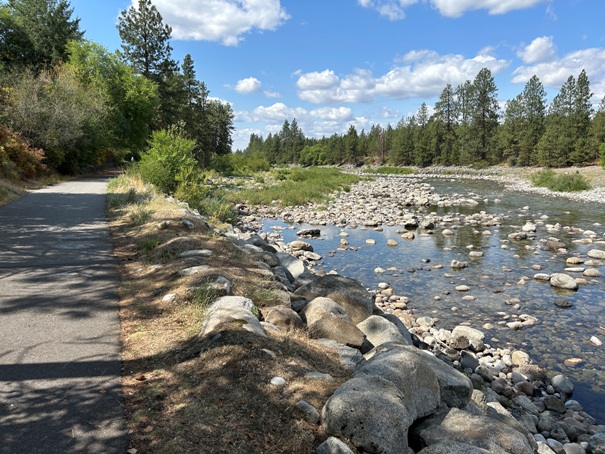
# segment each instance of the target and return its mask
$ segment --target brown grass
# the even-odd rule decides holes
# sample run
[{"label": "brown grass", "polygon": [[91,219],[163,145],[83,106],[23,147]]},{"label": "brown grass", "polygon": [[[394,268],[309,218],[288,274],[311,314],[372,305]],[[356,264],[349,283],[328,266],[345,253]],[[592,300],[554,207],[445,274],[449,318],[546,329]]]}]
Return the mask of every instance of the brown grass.
[{"label": "brown grass", "polygon": [[[121,317],[124,366],[124,386],[131,447],[139,453],[310,453],[326,437],[319,425],[307,423],[295,403],[303,399],[321,409],[326,400],[347,376],[334,353],[311,341],[304,332],[272,334],[263,338],[241,330],[236,326],[213,339],[199,339],[198,335],[207,307],[215,296],[210,292],[191,292],[186,290],[205,276],[220,274],[232,281],[235,294],[249,297],[261,308],[281,303],[286,295],[268,272],[257,263],[257,259],[214,233],[198,218],[187,216],[181,208],[166,201],[132,178],[121,177],[119,184],[113,184],[109,202],[116,257],[121,263]],[[208,249],[214,252],[210,258],[178,259],[179,253],[188,249]],[[192,277],[178,277],[178,269],[201,264],[209,265],[211,270]],[[336,379],[332,382],[304,379],[304,373],[312,371],[329,373]],[[287,380],[285,387],[277,388],[269,383],[275,375]],[[178,295],[174,302],[163,302],[162,297],[170,292]],[[181,220],[186,217],[197,225],[192,229],[183,226]]]}]

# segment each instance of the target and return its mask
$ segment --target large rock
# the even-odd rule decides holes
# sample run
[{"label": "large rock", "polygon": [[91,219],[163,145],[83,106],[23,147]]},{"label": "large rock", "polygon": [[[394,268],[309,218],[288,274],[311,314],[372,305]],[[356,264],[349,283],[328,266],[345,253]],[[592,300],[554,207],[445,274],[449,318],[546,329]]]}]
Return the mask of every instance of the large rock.
[{"label": "large rock", "polygon": [[490,454],[490,451],[477,447],[466,444],[454,442],[444,441],[444,442],[429,446],[421,450],[418,454]]},{"label": "large rock", "polygon": [[337,438],[333,437],[329,437],[326,441],[319,445],[315,451],[315,454],[353,454],[353,451],[343,442]]},{"label": "large rock", "polygon": [[356,280],[336,275],[326,275],[297,289],[294,294],[305,296],[308,299],[313,299],[319,297],[326,297],[332,299],[343,307],[349,316],[356,324],[361,322],[371,315],[374,307],[373,300],[369,292]]},{"label": "large rock", "polygon": [[265,321],[277,326],[280,330],[285,331],[302,328],[304,327],[301,317],[294,311],[290,308],[285,306],[276,306],[269,309],[265,316]]},{"label": "large rock", "polygon": [[393,383],[381,377],[369,375],[354,378],[346,382],[336,390],[326,403],[322,412],[322,425],[328,434],[347,438],[359,451],[369,453],[398,454],[407,452],[408,448],[407,438],[408,430],[413,420],[405,404],[405,396]]},{"label": "large rock", "polygon": [[258,311],[252,300],[239,296],[224,296],[213,302],[209,308],[199,336],[204,337],[216,334],[221,331],[242,329],[262,336],[266,335],[257,317]]},{"label": "large rock", "polygon": [[591,437],[588,441],[588,447],[591,453],[596,454],[605,454],[605,433],[597,433]]},{"label": "large rock", "polygon": [[411,338],[408,332],[409,340],[404,336],[396,325],[382,316],[372,315],[362,322],[356,325],[365,335],[370,342],[376,347],[386,343],[394,343],[406,345],[412,345]]},{"label": "large rock", "polygon": [[495,453],[528,454],[533,454],[534,450],[525,436],[508,425],[488,417],[474,415],[456,408],[451,408],[444,417],[440,415],[428,418],[419,424],[414,430],[414,436],[422,446],[430,446],[445,441],[466,444]]},{"label": "large rock", "polygon": [[478,352],[485,350],[484,340],[485,336],[484,333],[476,329],[466,326],[461,325],[455,327],[452,332],[452,339],[459,337],[467,338],[472,350]]},{"label": "large rock", "polygon": [[451,366],[428,352],[423,350],[418,350],[417,354],[422,357],[437,376],[440,389],[441,401],[449,407],[454,407],[461,408],[467,405],[471,399],[473,390],[472,381],[468,377]]},{"label": "large rock", "polygon": [[571,290],[578,290],[578,285],[574,278],[564,273],[556,273],[551,275],[550,281],[550,285],[554,287],[566,289]]},{"label": "large rock", "polygon": [[299,259],[289,254],[281,252],[277,252],[276,256],[279,261],[280,265],[287,269],[289,273],[293,276],[294,280],[295,280],[305,274],[306,268],[303,262]]},{"label": "large rock", "polygon": [[397,345],[390,345],[388,349],[378,349],[378,353],[359,368],[355,373],[355,377],[375,376],[384,378],[394,384],[404,397],[404,402],[409,411],[409,415],[415,420],[433,413],[440,403],[440,389],[437,377],[432,368],[428,366],[426,358],[418,354],[418,350],[414,347]]},{"label": "large rock", "polygon": [[325,338],[334,340],[344,345],[348,345],[359,349],[365,340],[365,334],[353,323],[343,307],[338,304],[330,298],[319,297],[314,299],[305,306],[303,313],[306,319],[308,328],[311,335],[316,338]]}]

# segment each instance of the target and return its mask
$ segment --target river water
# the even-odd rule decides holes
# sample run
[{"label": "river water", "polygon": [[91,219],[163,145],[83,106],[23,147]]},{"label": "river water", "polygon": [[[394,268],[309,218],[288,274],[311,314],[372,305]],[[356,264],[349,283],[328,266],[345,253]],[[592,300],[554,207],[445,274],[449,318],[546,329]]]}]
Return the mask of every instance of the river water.
[{"label": "river water", "polygon": [[[552,373],[561,373],[571,378],[575,385],[574,396],[593,417],[605,425],[605,345],[598,347],[589,340],[594,335],[605,343],[605,266],[599,268],[603,276],[590,279],[575,292],[564,293],[533,279],[534,274],[564,272],[566,257],[577,256],[587,259],[586,253],[591,249],[605,250],[605,244],[581,244],[572,242],[586,237],[581,232],[564,229],[556,233],[548,233],[546,224],[558,224],[593,231],[599,236],[595,240],[605,240],[605,204],[594,204],[504,190],[499,184],[486,180],[426,180],[440,194],[456,193],[474,197],[481,202],[476,207],[428,207],[423,211],[454,215],[470,215],[481,211],[502,216],[501,226],[489,228],[460,224],[454,227],[454,235],[444,236],[440,232],[444,227],[437,227],[434,234],[423,234],[419,229],[413,241],[400,238],[401,226],[385,227],[381,230],[340,228],[332,225],[321,226],[321,238],[307,240],[323,258],[316,269],[334,270],[342,275],[356,279],[368,288],[376,289],[380,282],[389,282],[396,294],[410,298],[408,306],[416,316],[428,315],[438,319],[437,327],[451,329],[464,321],[485,332],[487,342],[494,347],[518,348],[528,352],[536,364],[544,365]],[[319,227],[302,224],[288,225],[279,220],[265,220],[262,227],[265,232],[280,231],[286,243],[297,239],[295,233],[300,228]],[[538,224],[537,238],[520,242],[508,240],[508,234],[520,230],[527,220]],[[515,332],[505,325],[513,314],[527,314],[536,318],[537,324]],[[568,245],[568,252],[564,254],[537,249],[539,239],[556,237]],[[358,250],[337,251],[342,233],[346,231],[348,243]],[[459,271],[450,270],[449,264],[453,259],[468,262],[468,267]],[[570,358],[581,358],[583,363],[575,367],[565,366],[564,361]],[[558,299],[566,299],[574,306],[560,309],[553,303]],[[483,258],[469,258],[470,250],[484,252]],[[470,292],[456,292],[455,287],[463,284],[469,286]],[[398,241],[397,247],[387,247],[389,238]],[[365,244],[369,237],[377,242],[373,247]],[[392,270],[379,274],[374,271],[377,267]],[[521,305],[520,309],[514,310],[510,300]],[[488,330],[481,328],[487,322],[494,327]],[[539,272],[534,269],[537,264],[542,268]],[[581,278],[581,273],[568,273]]]}]

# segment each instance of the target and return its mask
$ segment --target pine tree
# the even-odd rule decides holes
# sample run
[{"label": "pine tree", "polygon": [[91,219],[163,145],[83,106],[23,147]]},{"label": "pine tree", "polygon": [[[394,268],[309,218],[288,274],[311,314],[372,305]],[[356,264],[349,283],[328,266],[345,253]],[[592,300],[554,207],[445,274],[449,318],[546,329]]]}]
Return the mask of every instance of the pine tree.
[{"label": "pine tree", "polygon": [[590,138],[593,160],[597,161],[599,158],[603,159],[605,165],[605,98],[604,96],[591,123],[590,132]]},{"label": "pine tree", "polygon": [[590,122],[593,111],[591,101],[592,94],[590,91],[590,84],[585,70],[582,70],[577,80],[573,94],[572,117],[571,121],[574,137],[573,149],[570,154],[570,163],[577,165],[584,165],[591,161],[593,156],[590,152],[590,145],[589,136]]},{"label": "pine tree", "polygon": [[133,5],[121,12],[117,26],[122,43],[122,56],[137,72],[150,79],[156,81],[161,73],[167,71],[173,64],[171,57],[171,50],[170,41],[172,30],[170,26],[163,23],[162,17],[150,0],[139,0],[137,9]]},{"label": "pine tree", "polygon": [[455,93],[451,85],[448,83],[441,93],[439,100],[435,105],[435,112],[434,116],[436,123],[436,145],[440,152],[438,158],[439,162],[444,165],[451,165],[457,163],[458,160],[456,148],[456,137],[455,133],[456,119],[456,106]]},{"label": "pine tree", "polygon": [[495,163],[502,159],[494,153],[496,151],[494,139],[498,124],[498,113],[499,107],[497,97],[497,88],[493,77],[489,68],[483,68],[477,75],[473,83],[471,113],[472,120],[471,131],[471,137],[475,138],[472,142],[471,153],[472,162],[481,161]]},{"label": "pine tree", "polygon": [[520,98],[523,121],[521,127],[518,160],[518,165],[525,166],[536,164],[536,153],[537,145],[545,131],[546,103],[546,92],[540,80],[534,75],[526,84]]},{"label": "pine tree", "polygon": [[7,0],[5,5],[0,6],[0,62],[10,68],[27,66],[33,68],[37,72],[49,69],[58,64],[67,60],[67,44],[73,40],[80,41],[84,34],[79,28],[80,19],[72,18],[73,10],[67,0]]}]

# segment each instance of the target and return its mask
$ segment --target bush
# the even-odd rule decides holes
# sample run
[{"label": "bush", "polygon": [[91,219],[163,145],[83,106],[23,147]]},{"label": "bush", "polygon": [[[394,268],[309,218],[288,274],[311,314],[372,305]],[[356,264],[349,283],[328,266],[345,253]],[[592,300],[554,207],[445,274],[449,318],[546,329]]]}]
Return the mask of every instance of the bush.
[{"label": "bush", "polygon": [[[154,185],[161,191],[172,195],[182,181],[183,172],[196,167],[197,163],[193,153],[195,146],[195,141],[185,138],[179,126],[173,126],[167,129],[153,132],[149,144],[150,148],[143,153],[139,166],[139,171],[143,180]],[[178,176],[182,177],[179,183]]]},{"label": "bush", "polygon": [[178,184],[174,194],[175,197],[179,200],[187,203],[191,208],[200,209],[204,201],[209,196],[209,189],[206,183],[206,177],[196,168],[191,166],[182,169],[176,177]]},{"label": "bush", "polygon": [[30,179],[39,177],[45,174],[48,168],[43,163],[45,155],[43,150],[32,148],[14,132],[5,126],[0,125],[0,174],[9,179]]},{"label": "bush", "polygon": [[531,177],[532,183],[536,186],[541,187],[545,187],[553,191],[562,192],[575,192],[590,189],[590,185],[586,179],[577,171],[573,174],[557,174],[551,169],[545,169],[534,173]]}]

